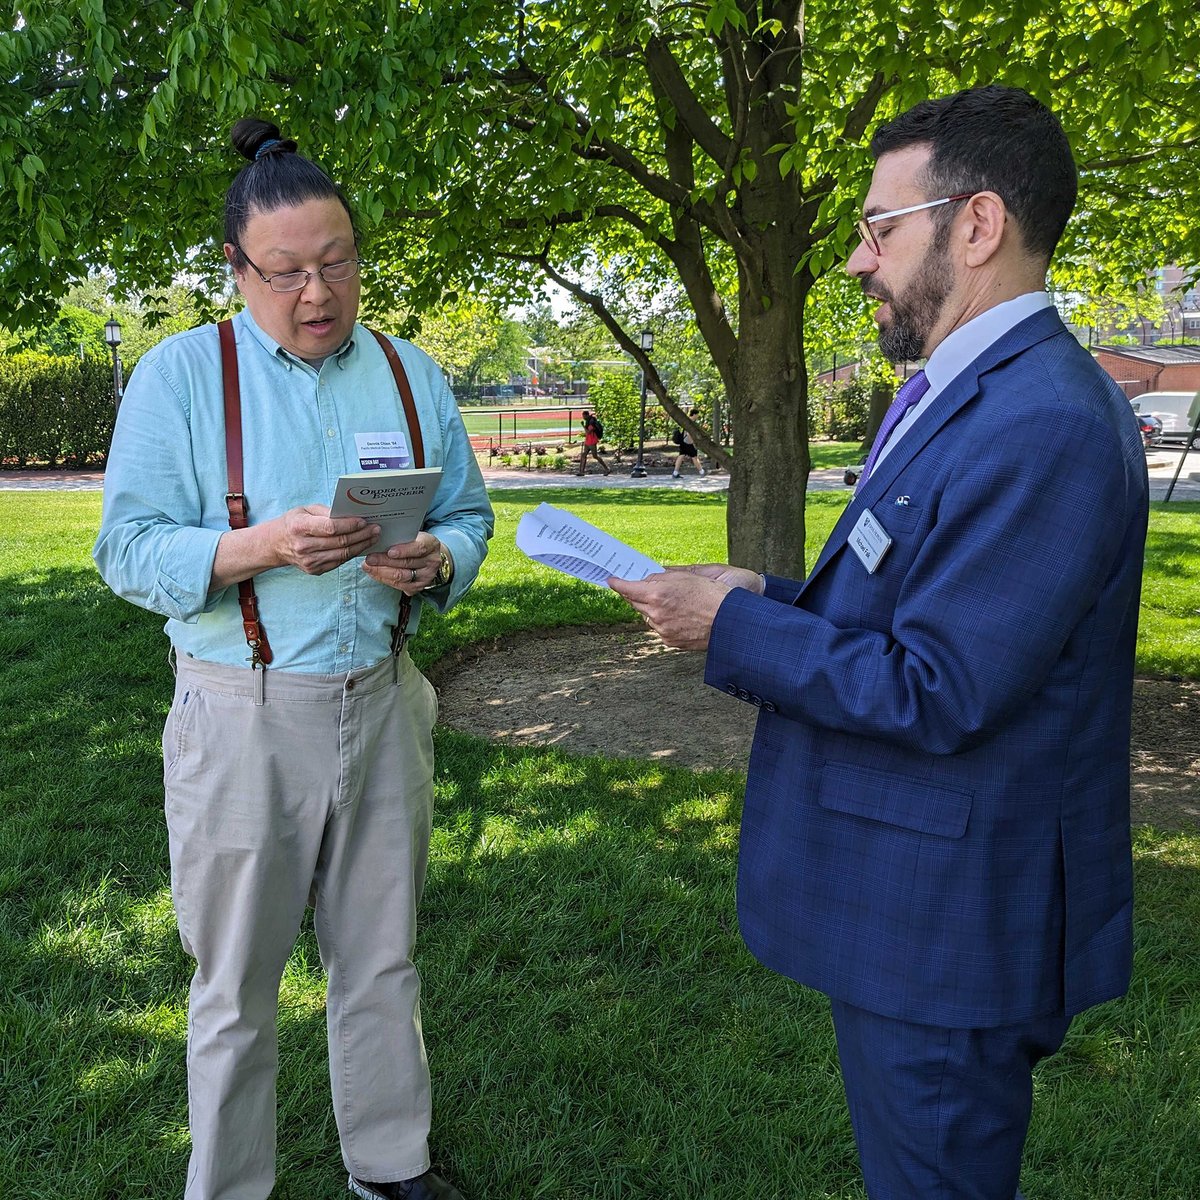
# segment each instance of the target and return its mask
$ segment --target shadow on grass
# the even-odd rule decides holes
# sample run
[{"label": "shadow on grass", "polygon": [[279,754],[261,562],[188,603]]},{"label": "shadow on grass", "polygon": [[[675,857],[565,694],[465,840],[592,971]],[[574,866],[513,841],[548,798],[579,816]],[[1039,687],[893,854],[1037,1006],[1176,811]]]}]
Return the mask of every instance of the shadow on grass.
[{"label": "shadow on grass", "polygon": [[[646,489],[626,488],[556,488],[552,492],[541,487],[505,489],[491,493],[489,498],[497,509],[509,503],[533,507],[545,501],[557,507],[578,508],[645,507],[664,508],[701,506],[725,508],[728,502],[728,492],[695,492],[665,488]],[[806,507],[840,509],[849,503],[851,492],[812,492],[807,495]]]},{"label": "shadow on grass", "polygon": [[1169,528],[1150,531],[1147,537],[1146,548],[1147,573],[1166,578],[1196,577],[1196,564],[1200,561],[1200,529],[1192,533],[1190,525],[1187,532],[1173,525]]},{"label": "shadow on grass", "polygon": [[[752,1189],[757,1198],[862,1197],[825,1001],[753,964],[736,933],[733,893],[741,776],[503,747],[441,729],[437,735],[437,817],[418,954],[425,981],[424,1015],[435,1085],[434,1152],[470,1197],[510,1200],[604,1200],[631,1197],[708,1200]],[[3,678],[5,793],[0,861],[0,1139],[0,1194],[27,1199],[111,1200],[178,1194],[186,1163],[185,1005],[189,971],[170,914],[157,737],[171,689],[158,618],[129,609],[85,572],[64,572],[0,597],[0,630],[25,649]],[[1131,997],[1080,1017],[1062,1054],[1041,1071],[1025,1184],[1032,1195],[1176,1200],[1200,1194],[1197,1110],[1186,1100],[1200,1088],[1200,1002],[1191,947],[1200,921],[1196,840],[1139,834],[1137,975]],[[281,1002],[280,1179],[275,1200],[307,1200],[344,1195],[328,1095],[321,975],[311,925],[304,927],[285,979]],[[529,588],[499,586],[478,600],[524,626]],[[85,619],[63,621],[64,603]]]},{"label": "shadow on grass", "polygon": [[469,604],[460,605],[444,616],[429,611],[423,614],[418,637],[410,644],[413,660],[424,669],[452,650],[510,635],[519,636],[531,630],[557,627],[620,624],[637,624],[629,606],[613,592],[557,574],[534,576],[521,583],[481,581],[472,587]]}]

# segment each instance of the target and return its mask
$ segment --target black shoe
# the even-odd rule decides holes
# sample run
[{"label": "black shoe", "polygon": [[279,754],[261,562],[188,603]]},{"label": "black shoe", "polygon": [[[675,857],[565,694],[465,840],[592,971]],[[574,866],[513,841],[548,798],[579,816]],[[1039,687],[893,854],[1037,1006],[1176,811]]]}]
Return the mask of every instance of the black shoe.
[{"label": "black shoe", "polygon": [[466,1200],[459,1191],[431,1170],[408,1181],[382,1182],[361,1181],[350,1175],[348,1187],[351,1193],[366,1200]]}]

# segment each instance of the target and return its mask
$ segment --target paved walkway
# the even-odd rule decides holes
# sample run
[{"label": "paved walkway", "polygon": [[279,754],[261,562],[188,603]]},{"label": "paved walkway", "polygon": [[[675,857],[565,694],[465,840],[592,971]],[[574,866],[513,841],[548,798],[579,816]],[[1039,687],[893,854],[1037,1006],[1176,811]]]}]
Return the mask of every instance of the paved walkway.
[{"label": "paved walkway", "polygon": [[[697,492],[715,492],[728,489],[728,476],[724,471],[710,470],[704,478],[689,470],[674,480],[666,467],[650,467],[646,479],[634,479],[629,476],[630,465],[612,464],[611,473],[606,476],[592,468],[582,480],[571,471],[525,470],[496,467],[482,470],[489,491],[523,488],[584,488],[589,490],[603,488],[634,488],[673,489]],[[100,491],[103,484],[103,472],[49,471],[28,470],[24,471],[0,471],[0,490],[47,490]],[[1179,451],[1156,450],[1147,456],[1152,499],[1163,499],[1178,462]],[[1200,450],[1189,453],[1172,498],[1180,500],[1200,500]],[[845,489],[842,468],[824,468],[810,472],[808,491]]]}]

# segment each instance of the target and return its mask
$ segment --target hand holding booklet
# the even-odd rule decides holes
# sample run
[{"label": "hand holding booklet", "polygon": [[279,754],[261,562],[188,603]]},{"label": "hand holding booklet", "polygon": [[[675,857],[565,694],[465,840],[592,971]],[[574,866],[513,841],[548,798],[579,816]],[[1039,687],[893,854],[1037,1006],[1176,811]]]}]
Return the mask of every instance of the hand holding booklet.
[{"label": "hand holding booklet", "polygon": [[568,511],[543,503],[535,510],[520,517],[515,544],[531,559],[584,581],[603,586],[610,576],[636,581],[665,570],[660,564]]},{"label": "hand holding booklet", "polygon": [[442,472],[440,467],[416,469],[377,469],[344,474],[339,478],[330,507],[330,515],[334,517],[360,517],[381,527],[380,537],[364,554],[385,552],[390,546],[413,541],[422,527],[431,500],[438,486]]}]

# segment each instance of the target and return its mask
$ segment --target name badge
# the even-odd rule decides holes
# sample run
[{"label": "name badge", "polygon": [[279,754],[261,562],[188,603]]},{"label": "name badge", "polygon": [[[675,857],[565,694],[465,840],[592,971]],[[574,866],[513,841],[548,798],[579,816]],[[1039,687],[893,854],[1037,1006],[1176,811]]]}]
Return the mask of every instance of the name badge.
[{"label": "name badge", "polygon": [[355,438],[360,470],[389,469],[402,469],[411,465],[406,438],[403,430],[394,432],[377,432],[356,434]]},{"label": "name badge", "polygon": [[849,544],[869,573],[873,575],[892,543],[892,539],[870,510],[864,510],[850,533]]}]

